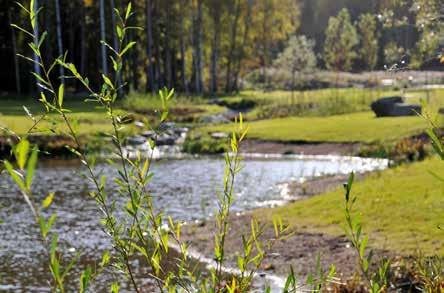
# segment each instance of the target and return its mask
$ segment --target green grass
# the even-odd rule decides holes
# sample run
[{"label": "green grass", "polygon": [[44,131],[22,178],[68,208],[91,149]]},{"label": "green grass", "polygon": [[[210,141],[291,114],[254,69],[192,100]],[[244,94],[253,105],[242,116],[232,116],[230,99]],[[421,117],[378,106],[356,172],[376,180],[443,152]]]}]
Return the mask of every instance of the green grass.
[{"label": "green grass", "polygon": [[[99,108],[96,103],[90,102],[87,103],[82,100],[72,100],[66,100],[63,106],[72,111],[67,116],[78,122],[76,128],[80,135],[85,135],[94,134],[98,132],[107,132],[112,130],[112,126],[104,110]],[[43,107],[39,102],[31,100],[0,100],[0,127],[7,128],[18,134],[24,134],[31,128],[34,123],[26,114],[22,105],[25,105],[37,119],[44,111]],[[40,124],[38,130],[45,134],[53,134],[46,129],[54,128],[60,131],[66,131],[64,124],[58,114],[52,113],[48,115],[47,119]],[[131,131],[132,127],[128,127],[127,131]],[[117,112],[123,113],[123,110],[117,110]]]},{"label": "green grass", "polygon": [[[221,112],[226,109],[217,105],[212,105],[208,104],[209,100],[199,96],[185,97],[187,96],[176,95],[170,102],[170,107],[173,113],[182,110],[182,112],[190,112],[194,118],[198,118],[202,116],[214,114]],[[159,97],[148,94],[144,94],[132,93],[128,97],[124,99],[121,103],[122,108],[127,109],[130,111],[150,111],[162,108],[162,104]]]},{"label": "green grass", "polygon": [[[235,96],[228,96],[221,98],[229,103],[238,102],[242,100],[250,100],[258,104],[252,111],[246,114],[246,117],[251,120],[275,118],[294,116],[326,116],[351,113],[369,110],[371,102],[383,96],[403,95],[408,103],[419,103],[426,98],[426,92],[422,90],[410,90],[403,94],[399,91],[384,89],[368,89],[347,88],[343,89],[325,89],[305,91],[296,91],[292,97],[291,91],[273,91],[269,92],[255,91],[244,91]],[[434,106],[439,107],[444,107],[444,89],[429,90],[429,103]]]},{"label": "green grass", "polygon": [[[248,124],[250,129],[247,137],[268,140],[290,142],[300,141],[309,142],[364,142],[366,143],[394,141],[423,131],[428,124],[423,119],[417,116],[403,117],[375,118],[372,112],[361,112],[351,114],[331,116],[327,117],[293,117],[278,119],[263,120],[250,122]],[[205,132],[219,131],[228,132],[235,126],[233,124],[217,125],[200,129]]]},{"label": "green grass", "polygon": [[[374,247],[390,250],[405,254],[413,254],[417,248],[428,254],[444,254],[444,231],[437,228],[444,223],[444,183],[438,180],[428,172],[432,171],[444,177],[444,162],[434,158],[422,162],[391,169],[374,174],[360,182],[355,182],[352,193],[357,199],[355,210],[359,213],[363,223],[363,229],[370,237],[369,243]],[[305,231],[316,231],[323,232],[333,235],[342,235],[344,219],[344,193],[342,187],[341,189],[282,207],[268,211],[269,215],[280,216],[294,228]],[[263,211],[259,211],[257,215],[263,218]]]},{"label": "green grass", "polygon": [[[82,135],[88,135],[100,132],[108,132],[112,130],[112,126],[104,110],[99,107],[96,103],[90,102],[84,102],[83,98],[76,99],[72,98],[65,101],[64,107],[72,111],[67,115],[78,122],[78,132]],[[34,123],[26,114],[23,108],[25,106],[37,117],[44,112],[43,106],[35,100],[19,98],[13,99],[0,99],[0,127],[7,128],[18,134],[25,134]],[[190,122],[198,119],[202,116],[214,114],[225,110],[225,108],[215,105],[210,105],[202,98],[189,98],[179,97],[173,100],[170,111],[173,119],[177,118],[180,119],[186,117]],[[138,112],[134,115],[141,119],[143,115],[142,111],[150,111],[162,108],[160,100],[157,96],[145,95],[133,95],[121,101],[116,102],[117,113],[129,113]],[[47,121],[43,121],[40,125],[39,130],[44,133],[51,134],[47,129],[50,128],[58,128],[59,131],[67,131],[57,114],[49,114]],[[129,126],[124,129],[128,132],[136,131],[134,126]]]}]

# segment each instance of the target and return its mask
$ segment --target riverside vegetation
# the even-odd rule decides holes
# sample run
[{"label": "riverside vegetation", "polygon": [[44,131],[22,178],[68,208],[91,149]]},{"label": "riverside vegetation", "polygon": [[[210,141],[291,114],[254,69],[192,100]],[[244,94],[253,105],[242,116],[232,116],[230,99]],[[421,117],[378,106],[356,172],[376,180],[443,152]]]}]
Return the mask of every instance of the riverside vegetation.
[{"label": "riverside vegetation", "polygon": [[[33,73],[42,87],[40,101],[46,111],[40,116],[35,116],[28,108],[27,113],[33,123],[29,129],[16,136],[18,142],[13,148],[12,152],[15,162],[4,160],[3,165],[4,170],[18,186],[40,230],[41,245],[45,248],[52,279],[48,281],[51,291],[58,292],[72,291],[66,286],[68,278],[79,278],[78,292],[86,292],[92,288],[98,275],[112,271],[116,279],[109,286],[111,292],[118,292],[123,279],[130,280],[132,291],[141,292],[146,290],[134,278],[132,261],[137,255],[142,260],[139,265],[146,266],[158,290],[162,292],[245,292],[252,289],[255,273],[260,268],[265,255],[271,251],[275,242],[291,236],[285,218],[275,217],[272,222],[275,234],[273,239],[264,241],[260,239],[265,228],[253,219],[249,232],[241,236],[243,245],[237,261],[238,273],[226,273],[225,268],[225,241],[230,225],[230,208],[234,199],[233,191],[236,175],[242,170],[242,159],[239,153],[242,142],[249,131],[240,115],[229,138],[229,151],[225,156],[225,170],[223,176],[223,189],[218,197],[219,207],[216,218],[214,257],[216,265],[208,270],[189,258],[186,244],[181,241],[181,225],[169,217],[154,209],[153,203],[156,198],[150,193],[149,184],[153,177],[151,170],[152,158],[144,158],[140,153],[133,159],[125,157],[122,150],[125,123],[128,118],[115,108],[119,90],[119,76],[125,56],[134,44],[126,42],[128,33],[136,28],[127,25],[132,13],[130,3],[123,14],[116,10],[117,25],[116,30],[119,41],[118,49],[105,44],[111,49],[111,58],[113,62],[114,77],[102,75],[103,83],[99,91],[95,91],[86,77],[80,75],[75,65],[67,62],[64,56],[59,56],[46,67],[40,48],[45,41],[46,33],[39,38],[23,28],[15,27],[37,41],[28,44],[40,61],[36,63],[43,74]],[[56,133],[62,131],[67,133],[76,144],[68,148],[82,163],[86,172],[85,179],[94,182],[95,189],[89,193],[96,201],[98,219],[112,242],[112,250],[103,254],[100,264],[83,268],[79,276],[75,276],[73,268],[78,265],[78,257],[67,260],[58,244],[59,235],[51,232],[51,228],[57,220],[57,212],[46,218],[42,214],[42,210],[49,208],[56,195],[50,192],[40,204],[33,193],[33,179],[40,151],[27,140],[27,135],[41,123],[47,123],[54,119],[57,126],[64,125],[62,130],[46,126]],[[81,149],[80,132],[64,99],[65,91],[63,82],[57,88],[50,76],[53,69],[62,66],[70,76],[82,84],[89,93],[85,103],[94,103],[103,114],[105,129],[114,146],[115,161],[108,161],[119,169],[118,177],[108,179],[95,171],[95,158]],[[392,278],[390,260],[384,260],[379,264],[372,262],[372,253],[368,249],[368,236],[364,236],[362,221],[354,209],[359,200],[352,193],[354,175],[352,173],[345,185],[344,212],[346,233],[356,251],[357,271],[363,283],[363,290],[370,292],[385,292],[397,286],[396,280]],[[299,280],[291,268],[282,292],[296,292],[302,289],[317,292],[333,287],[340,288],[344,286],[335,276],[335,267],[325,273],[319,265],[305,281]],[[443,277],[440,257],[419,259],[413,267],[414,287],[429,292],[443,292]],[[166,89],[159,92],[160,104],[155,121],[145,120],[145,127],[160,135],[169,115],[169,106],[175,91]],[[105,185],[112,180],[120,186],[117,196],[127,198],[127,204],[123,207],[116,206],[114,196],[106,193]],[[437,128],[433,123],[429,134],[440,157],[444,160],[444,148],[436,134]],[[36,26],[36,16],[39,12],[32,1],[29,8],[21,7],[28,16],[32,27]],[[177,247],[178,256],[171,258],[172,247]],[[124,209],[125,217],[117,216],[118,209]],[[156,142],[149,141],[154,149]],[[168,266],[168,262],[173,262],[172,268]],[[265,288],[264,292],[270,292],[270,288]]]}]

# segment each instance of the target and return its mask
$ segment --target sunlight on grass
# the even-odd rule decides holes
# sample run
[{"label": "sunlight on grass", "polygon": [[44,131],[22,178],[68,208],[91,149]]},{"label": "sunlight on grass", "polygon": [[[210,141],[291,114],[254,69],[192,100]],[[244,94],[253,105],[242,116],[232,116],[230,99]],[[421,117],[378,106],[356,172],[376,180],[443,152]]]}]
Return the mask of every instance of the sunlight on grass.
[{"label": "sunlight on grass", "polygon": [[[374,174],[360,182],[354,182],[352,194],[357,197],[356,209],[362,217],[363,229],[370,237],[369,243],[375,247],[401,252],[405,254],[414,253],[416,249],[421,249],[427,254],[444,253],[444,244],[443,231],[437,228],[443,224],[442,211],[444,204],[444,184],[431,175],[429,171],[442,169],[443,162],[435,158],[423,162],[391,169]],[[298,230],[311,231],[318,231],[336,235],[343,235],[342,225],[344,221],[344,192],[341,188],[336,191],[317,196],[269,211],[270,215],[278,215]]]},{"label": "sunlight on grass", "polygon": [[[376,118],[372,112],[361,112],[358,113],[325,117],[295,117],[265,120],[250,122],[250,129],[248,137],[253,138],[267,140],[293,142],[301,141],[308,142],[363,142],[368,143],[380,141],[382,142],[395,140],[422,132],[426,128],[427,124],[422,118],[416,116],[404,117]],[[234,126],[231,124],[202,128],[203,132],[222,131],[227,132]]]}]

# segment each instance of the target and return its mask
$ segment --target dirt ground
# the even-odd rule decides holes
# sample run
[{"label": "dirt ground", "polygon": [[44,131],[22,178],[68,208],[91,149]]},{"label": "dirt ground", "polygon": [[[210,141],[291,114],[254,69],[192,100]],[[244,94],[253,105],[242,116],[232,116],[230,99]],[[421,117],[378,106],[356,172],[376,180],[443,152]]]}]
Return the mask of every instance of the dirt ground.
[{"label": "dirt ground", "polygon": [[249,153],[279,154],[294,154],[317,155],[353,155],[358,153],[360,147],[360,143],[288,143],[268,141],[253,139],[247,139],[242,144],[242,152]]}]

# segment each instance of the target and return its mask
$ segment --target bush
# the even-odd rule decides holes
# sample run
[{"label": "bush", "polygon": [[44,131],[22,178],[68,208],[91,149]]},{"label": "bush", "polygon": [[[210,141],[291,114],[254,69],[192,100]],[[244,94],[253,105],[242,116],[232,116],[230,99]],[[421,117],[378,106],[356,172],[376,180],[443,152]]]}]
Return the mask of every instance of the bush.
[{"label": "bush", "polygon": [[194,154],[220,154],[228,151],[228,143],[227,139],[215,139],[206,134],[205,135],[197,134],[188,135],[183,145],[183,151],[187,153]]}]

